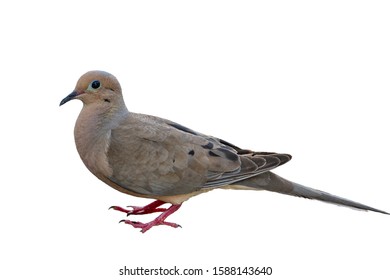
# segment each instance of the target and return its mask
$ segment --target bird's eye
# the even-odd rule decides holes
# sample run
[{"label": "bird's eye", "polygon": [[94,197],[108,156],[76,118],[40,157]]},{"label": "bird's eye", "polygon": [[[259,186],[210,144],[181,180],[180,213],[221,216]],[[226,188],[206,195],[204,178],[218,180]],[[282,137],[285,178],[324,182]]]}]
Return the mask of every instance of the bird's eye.
[{"label": "bird's eye", "polygon": [[96,80],[95,80],[91,83],[91,87],[94,89],[98,89],[100,86],[100,81]]}]

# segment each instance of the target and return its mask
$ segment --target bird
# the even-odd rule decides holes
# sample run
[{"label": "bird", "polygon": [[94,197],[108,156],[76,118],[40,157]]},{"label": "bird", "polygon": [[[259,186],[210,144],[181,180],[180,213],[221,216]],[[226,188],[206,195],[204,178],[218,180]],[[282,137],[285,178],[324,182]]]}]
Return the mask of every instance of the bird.
[{"label": "bird", "polygon": [[[270,170],[289,162],[292,158],[290,154],[269,152],[258,152],[241,148],[222,139],[200,133],[180,124],[163,118],[129,111],[125,104],[120,83],[115,76],[105,71],[93,70],[82,75],[77,82],[75,89],[60,102],[60,106],[72,100],[81,100],[83,106],[75,124],[74,133],[76,147],[81,159],[89,171],[106,184],[123,193],[137,197],[155,199],[152,203],[142,206],[113,206],[109,208],[126,213],[128,218],[119,221],[139,229],[143,234],[155,226],[163,225],[178,228],[179,224],[166,221],[167,217],[177,211],[185,201],[197,195],[216,189],[253,190],[263,190],[321,201],[362,210],[390,214],[384,211],[316,189],[307,187],[280,177]],[[129,215],[141,215],[151,213],[160,213],[156,218],[146,223],[129,220]],[[166,207],[160,207],[165,204],[171,204]]]}]

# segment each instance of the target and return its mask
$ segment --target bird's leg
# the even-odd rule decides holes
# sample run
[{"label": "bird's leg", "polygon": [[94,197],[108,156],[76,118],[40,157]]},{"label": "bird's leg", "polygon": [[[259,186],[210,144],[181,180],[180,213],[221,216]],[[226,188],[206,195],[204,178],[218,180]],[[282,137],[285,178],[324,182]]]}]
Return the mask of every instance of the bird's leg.
[{"label": "bird's leg", "polygon": [[181,226],[175,223],[167,222],[165,220],[166,218],[178,210],[181,206],[181,204],[177,204],[179,205],[172,205],[156,218],[150,222],[147,223],[143,223],[135,221],[126,220],[122,220],[119,222],[123,222],[132,226],[135,228],[141,228],[141,232],[144,233],[153,227],[153,226],[164,225],[170,226],[176,228]]},{"label": "bird's leg", "polygon": [[147,205],[142,207],[136,206],[126,206],[132,208],[131,210],[118,206],[112,206],[108,209],[113,209],[122,212],[126,213],[128,215],[139,215],[152,213],[159,212],[163,212],[167,210],[166,208],[157,208],[160,206],[164,204],[165,204],[165,202],[158,200],[155,201]]}]

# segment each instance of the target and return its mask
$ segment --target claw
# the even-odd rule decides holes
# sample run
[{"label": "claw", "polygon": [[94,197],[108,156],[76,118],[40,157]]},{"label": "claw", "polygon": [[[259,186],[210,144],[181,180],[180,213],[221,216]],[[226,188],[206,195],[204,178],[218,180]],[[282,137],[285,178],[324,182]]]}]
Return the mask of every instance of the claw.
[{"label": "claw", "polygon": [[127,214],[128,213],[132,210],[129,210],[119,206],[112,206],[107,210],[113,209],[117,211],[123,212]]},{"label": "claw", "polygon": [[143,223],[136,221],[132,221],[124,219],[120,220],[119,223],[120,223],[124,222],[123,223],[132,225],[135,224],[143,224]]}]

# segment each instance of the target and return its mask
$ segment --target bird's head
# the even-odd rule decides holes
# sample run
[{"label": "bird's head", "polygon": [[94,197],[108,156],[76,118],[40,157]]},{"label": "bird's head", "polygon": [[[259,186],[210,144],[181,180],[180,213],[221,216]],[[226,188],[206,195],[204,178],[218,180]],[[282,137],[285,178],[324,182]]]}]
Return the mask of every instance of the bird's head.
[{"label": "bird's head", "polygon": [[89,71],[80,77],[73,92],[68,95],[60,102],[60,106],[66,103],[71,100],[78,99],[82,101],[86,105],[93,104],[97,105],[110,106],[117,106],[123,103],[123,99],[122,94],[121,87],[118,81],[112,74],[102,71]]}]

